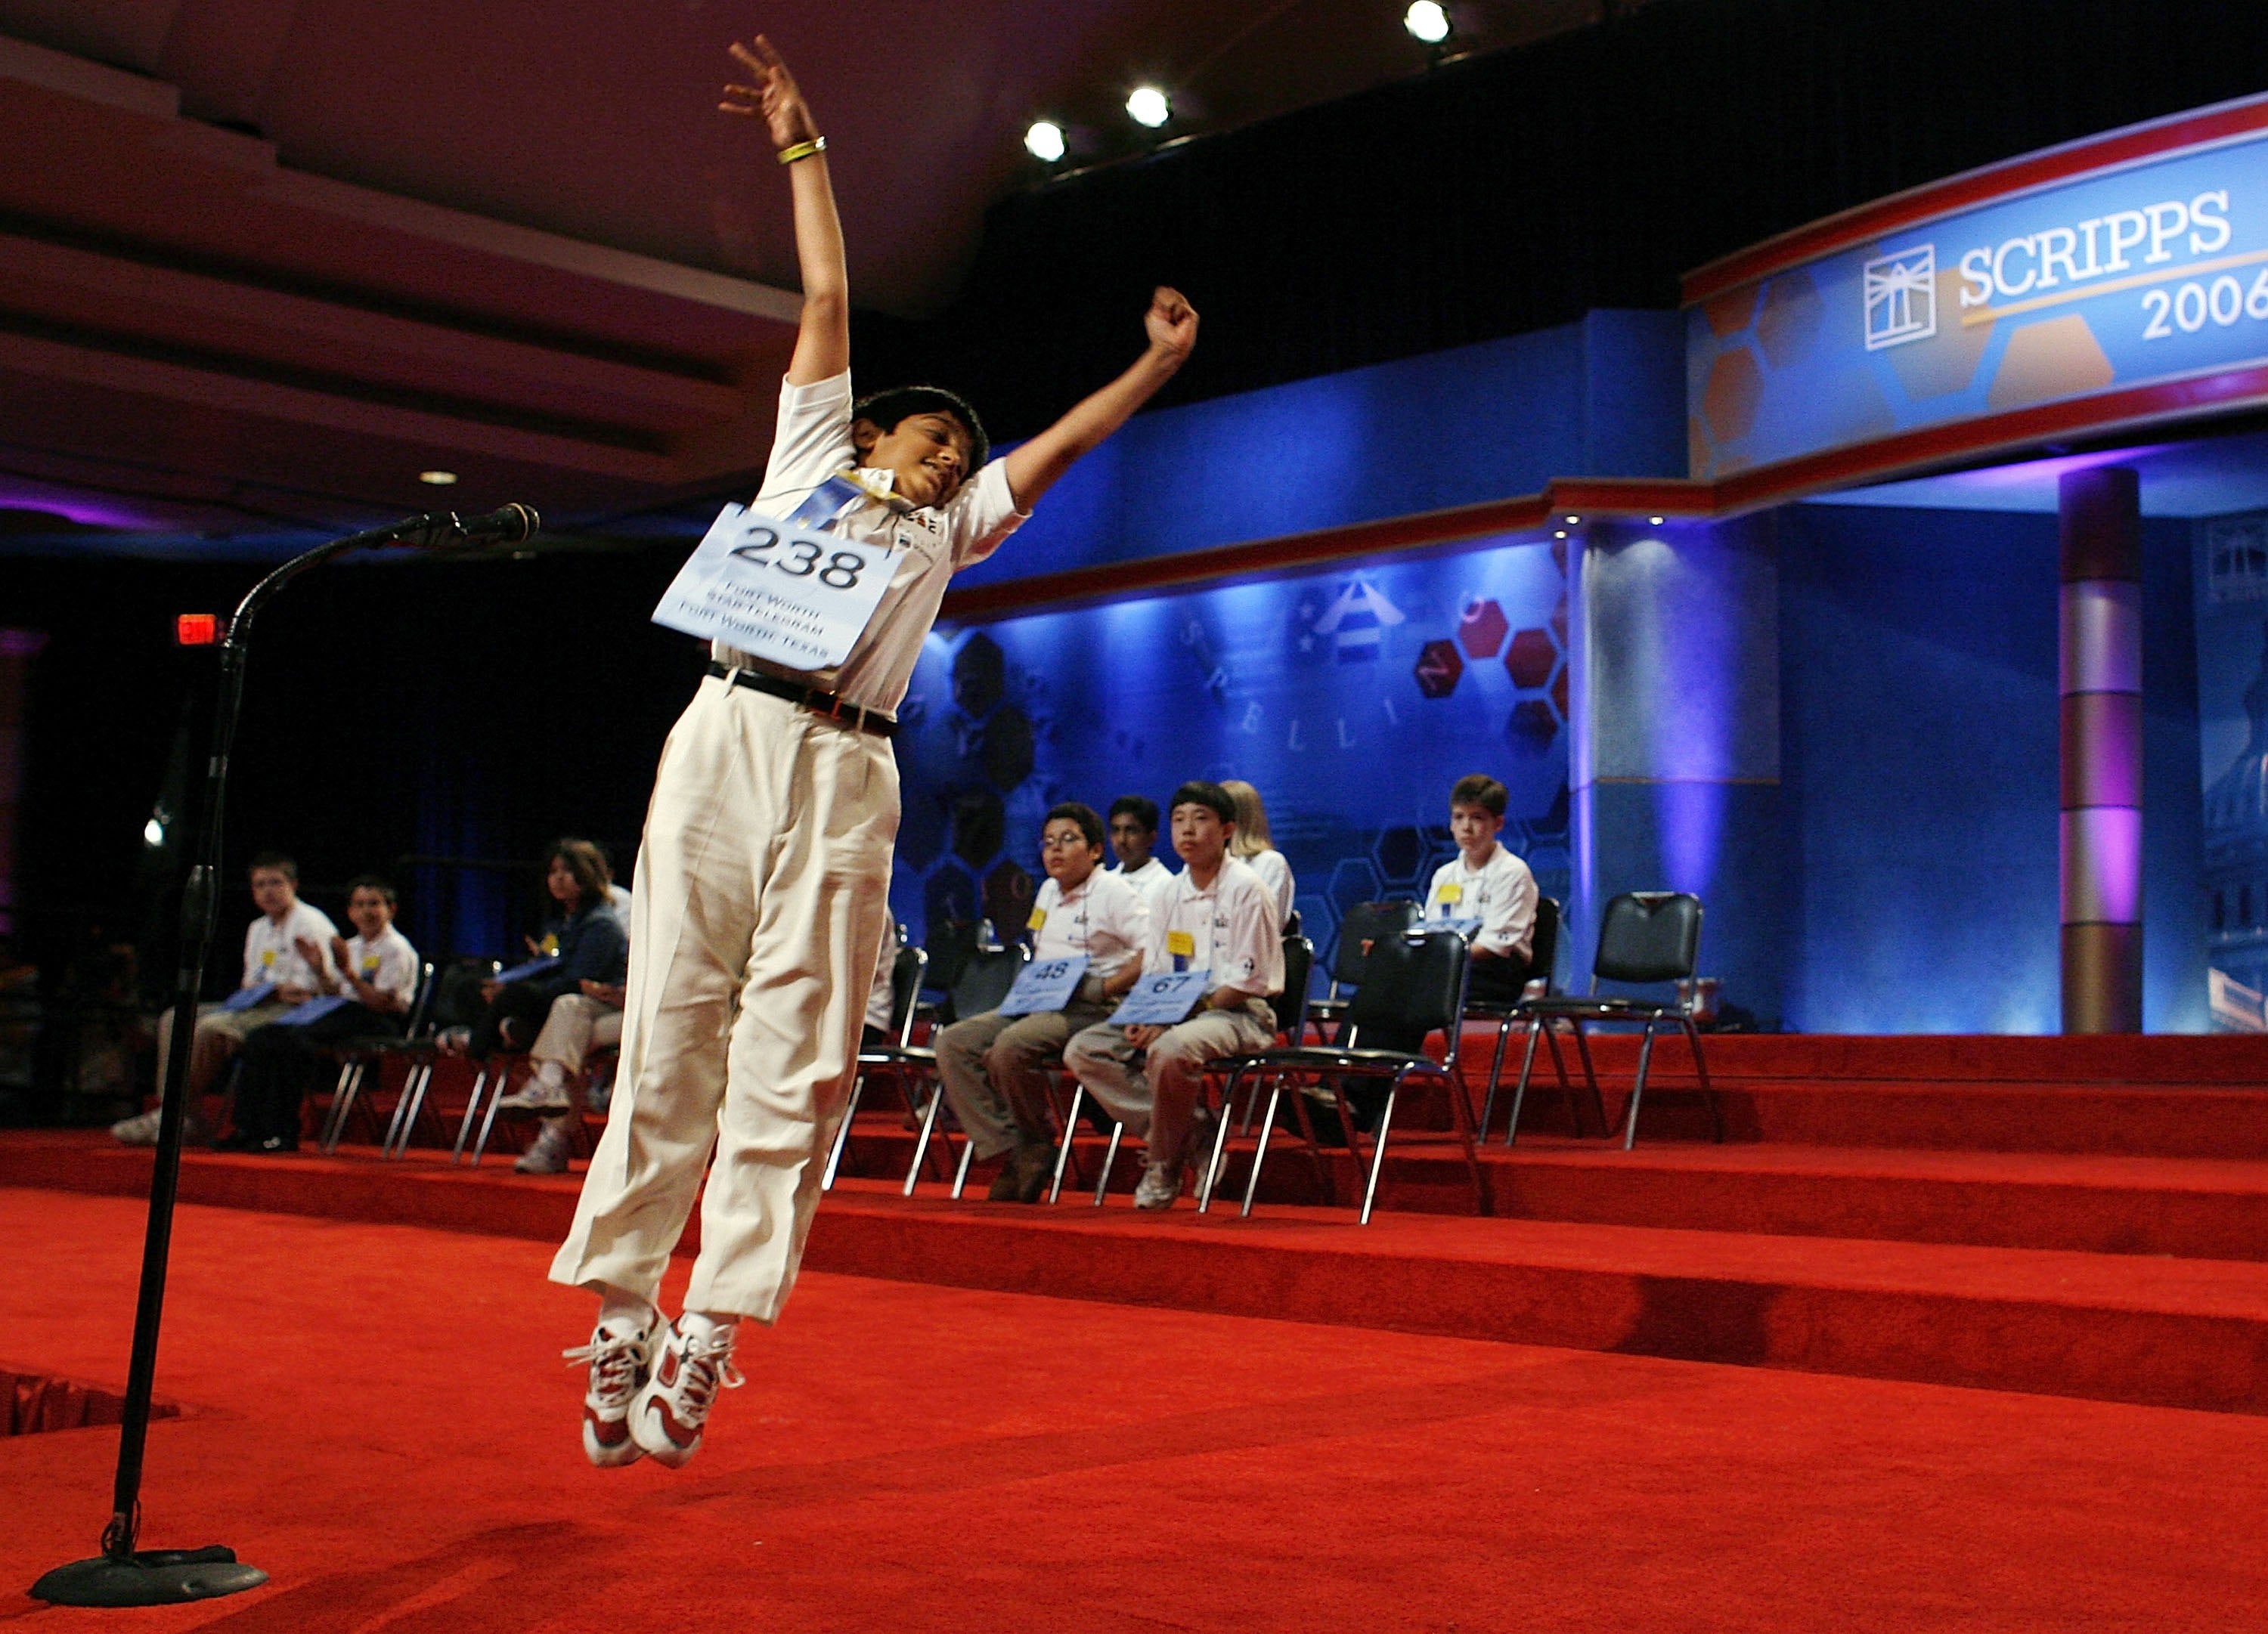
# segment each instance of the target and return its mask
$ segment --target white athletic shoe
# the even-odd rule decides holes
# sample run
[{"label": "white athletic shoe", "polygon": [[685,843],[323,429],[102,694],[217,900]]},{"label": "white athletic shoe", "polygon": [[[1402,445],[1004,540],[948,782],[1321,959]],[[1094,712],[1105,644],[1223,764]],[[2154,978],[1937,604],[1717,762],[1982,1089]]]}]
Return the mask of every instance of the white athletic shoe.
[{"label": "white athletic shoe", "polygon": [[570,1162],[571,1140],[564,1128],[547,1119],[527,1148],[514,1163],[514,1172],[528,1174],[555,1174],[567,1173]]},{"label": "white athletic shoe", "polygon": [[[134,1146],[155,1146],[158,1142],[162,1110],[153,1108],[112,1124],[110,1133],[122,1144]],[[184,1146],[202,1144],[209,1139],[210,1132],[202,1122],[192,1112],[185,1117],[182,1137]]]},{"label": "white athletic shoe", "polygon": [[648,1378],[650,1355],[661,1326],[658,1315],[653,1326],[642,1329],[620,1318],[597,1326],[588,1344],[562,1352],[570,1365],[587,1365],[588,1375],[582,1424],[583,1445],[592,1464],[602,1468],[620,1467],[637,1461],[644,1451],[631,1436],[629,1425],[630,1406]]},{"label": "white athletic shoe", "polygon": [[718,1390],[739,1387],[745,1380],[732,1361],[737,1329],[733,1326],[710,1327],[698,1337],[690,1336],[671,1323],[656,1335],[651,1375],[638,1391],[630,1414],[630,1432],[637,1446],[664,1466],[674,1468],[687,1463],[700,1448],[706,1421]]},{"label": "white athletic shoe", "polygon": [[1171,1209],[1182,1189],[1183,1165],[1179,1159],[1165,1162],[1151,1162],[1146,1165],[1134,1195],[1134,1207],[1146,1211],[1163,1211]]},{"label": "white athletic shoe", "polygon": [[557,1114],[571,1110],[572,1102],[566,1086],[563,1084],[552,1086],[539,1078],[532,1078],[519,1090],[499,1099],[497,1103],[498,1109],[527,1111],[543,1114]]}]

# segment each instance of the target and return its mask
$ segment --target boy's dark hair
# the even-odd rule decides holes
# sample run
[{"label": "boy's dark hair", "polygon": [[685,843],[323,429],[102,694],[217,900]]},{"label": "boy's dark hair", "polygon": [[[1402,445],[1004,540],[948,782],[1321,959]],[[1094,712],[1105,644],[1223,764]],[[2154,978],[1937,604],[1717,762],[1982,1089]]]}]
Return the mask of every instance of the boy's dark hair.
[{"label": "boy's dark hair", "polygon": [[298,882],[298,871],[295,860],[286,854],[274,850],[263,850],[254,855],[247,865],[247,873],[265,870],[280,872],[295,885]]},{"label": "boy's dark hair", "polygon": [[554,858],[564,861],[578,887],[578,912],[610,902],[611,870],[597,845],[588,840],[563,838],[555,841],[546,852],[546,868]]},{"label": "boy's dark hair", "polygon": [[971,444],[967,473],[971,475],[984,464],[989,455],[989,439],[973,407],[959,395],[942,387],[918,385],[884,389],[855,402],[850,412],[853,421],[866,419],[885,433],[895,430],[902,420],[915,414],[935,413],[950,415],[960,421],[969,436]]},{"label": "boy's dark hair", "polygon": [[1106,835],[1102,820],[1091,807],[1080,801],[1057,803],[1046,813],[1042,827],[1059,820],[1068,820],[1076,822],[1090,846],[1100,850],[1106,845]]},{"label": "boy's dark hair", "polygon": [[1114,820],[1122,814],[1131,814],[1146,831],[1155,835],[1160,826],[1160,810],[1157,803],[1143,795],[1130,794],[1117,798],[1108,808],[1108,818]]},{"label": "boy's dark hair", "polygon": [[1453,807],[1462,805],[1480,806],[1499,820],[1506,815],[1508,804],[1508,791],[1501,782],[1484,774],[1476,773],[1461,777],[1452,788],[1449,802]]},{"label": "boy's dark hair", "polygon": [[1175,791],[1168,805],[1168,812],[1183,804],[1197,804],[1212,811],[1226,824],[1233,824],[1235,821],[1235,806],[1232,797],[1218,783],[1193,780],[1185,783]]},{"label": "boy's dark hair", "polygon": [[398,907],[399,901],[398,893],[391,882],[378,875],[366,873],[356,877],[348,883],[348,893],[350,899],[357,890],[367,889],[376,892],[391,907]]}]

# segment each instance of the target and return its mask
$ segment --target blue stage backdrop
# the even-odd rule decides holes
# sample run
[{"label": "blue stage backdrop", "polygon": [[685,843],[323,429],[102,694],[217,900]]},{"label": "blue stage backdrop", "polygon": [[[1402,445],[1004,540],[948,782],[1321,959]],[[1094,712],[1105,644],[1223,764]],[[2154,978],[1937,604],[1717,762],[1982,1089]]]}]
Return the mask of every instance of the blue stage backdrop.
[{"label": "blue stage backdrop", "polygon": [[[1459,776],[1479,769],[1501,778],[1511,793],[1504,841],[1528,858],[1545,892],[1565,900],[1569,872],[1565,561],[1561,546],[1523,543],[1366,570],[1221,587],[938,631],[929,639],[905,703],[898,751],[905,796],[892,901],[897,915],[932,953],[932,982],[948,981],[983,918],[1004,936],[1020,935],[1039,877],[1037,839],[1045,811],[1057,800],[1081,799],[1103,813],[1119,794],[1142,793],[1163,804],[1183,779],[1244,777],[1263,792],[1276,840],[1294,870],[1303,928],[1328,962],[1340,911],[1362,901],[1421,893],[1432,870],[1454,852],[1447,825],[1448,789]],[[1178,867],[1162,833],[1161,857]]]},{"label": "blue stage backdrop", "polygon": [[2198,645],[2201,773],[2205,789],[2205,867],[2211,1008],[2215,1029],[2268,1032],[2268,512],[2209,519],[2198,528]]}]

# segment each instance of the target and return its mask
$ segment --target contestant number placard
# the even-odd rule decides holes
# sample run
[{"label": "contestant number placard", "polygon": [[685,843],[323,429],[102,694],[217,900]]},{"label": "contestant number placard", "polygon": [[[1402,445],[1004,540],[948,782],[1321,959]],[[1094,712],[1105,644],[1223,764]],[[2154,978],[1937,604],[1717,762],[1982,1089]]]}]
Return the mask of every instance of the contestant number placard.
[{"label": "contestant number placard", "polygon": [[1075,994],[1088,966],[1088,956],[1082,954],[1028,963],[1023,969],[998,1009],[1003,1015],[1020,1016],[1063,1010]]},{"label": "contestant number placard", "polygon": [[736,504],[726,505],[672,583],[652,615],[653,622],[797,670],[826,669],[842,665],[869,622],[895,571],[895,549],[755,513]]},{"label": "contestant number placard", "polygon": [[1108,1019],[1116,1026],[1174,1026],[1185,1019],[1210,985],[1210,971],[1202,969],[1146,974],[1139,979]]}]

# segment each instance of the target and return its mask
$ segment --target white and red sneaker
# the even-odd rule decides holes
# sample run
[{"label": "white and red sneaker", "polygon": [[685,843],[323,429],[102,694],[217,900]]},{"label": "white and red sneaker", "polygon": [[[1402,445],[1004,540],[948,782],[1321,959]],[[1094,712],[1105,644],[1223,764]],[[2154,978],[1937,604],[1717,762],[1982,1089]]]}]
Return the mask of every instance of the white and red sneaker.
[{"label": "white and red sneaker", "polygon": [[738,1388],[745,1380],[732,1361],[737,1326],[696,1323],[691,1333],[676,1324],[665,1325],[655,1338],[651,1374],[637,1395],[630,1414],[630,1432],[637,1446],[667,1468],[681,1468],[699,1450],[707,1417],[719,1389]]},{"label": "white and red sneaker", "polygon": [[657,1315],[654,1325],[641,1329],[621,1318],[598,1324],[588,1344],[562,1352],[570,1365],[588,1365],[588,1377],[582,1423],[583,1445],[591,1463],[600,1468],[620,1467],[637,1461],[644,1451],[631,1436],[629,1421],[632,1403],[648,1378],[650,1358],[661,1325]]}]

